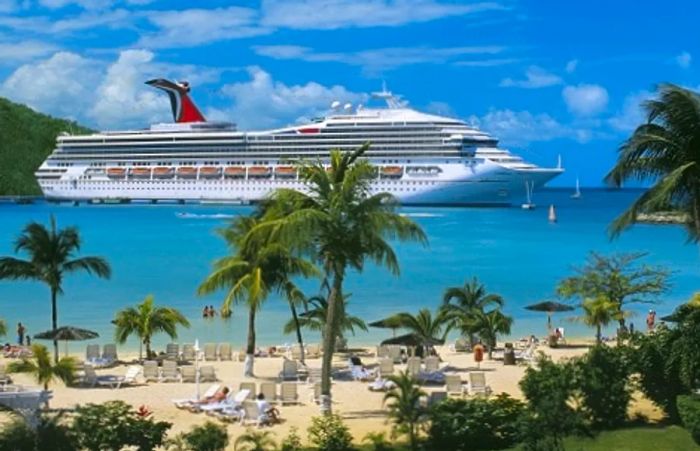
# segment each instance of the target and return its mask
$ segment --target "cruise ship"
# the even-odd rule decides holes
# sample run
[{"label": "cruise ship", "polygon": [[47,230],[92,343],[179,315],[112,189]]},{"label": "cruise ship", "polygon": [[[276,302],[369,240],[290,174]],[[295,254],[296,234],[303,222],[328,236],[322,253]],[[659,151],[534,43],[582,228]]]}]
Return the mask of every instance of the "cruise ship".
[{"label": "cruise ship", "polygon": [[188,83],[156,79],[146,83],[166,92],[170,99],[174,122],[155,124],[144,130],[103,132],[77,136],[64,133],[57,138],[56,148],[35,173],[46,199],[99,202],[160,201],[240,202],[247,203],[261,200],[278,188],[305,189],[304,181],[300,179],[295,163],[302,160],[328,161],[330,149],[352,150],[365,143],[371,143],[365,157],[378,169],[370,188],[375,192],[390,192],[404,205],[508,205],[525,199],[526,187],[537,189],[562,172],[562,167],[543,168],[528,162],[500,147],[496,138],[459,120],[420,112],[410,108],[399,98],[385,89],[371,96],[386,103],[386,107],[372,108],[333,102],[327,116],[315,119],[305,124],[264,131],[239,131],[233,123],[207,121],[191,99]]}]

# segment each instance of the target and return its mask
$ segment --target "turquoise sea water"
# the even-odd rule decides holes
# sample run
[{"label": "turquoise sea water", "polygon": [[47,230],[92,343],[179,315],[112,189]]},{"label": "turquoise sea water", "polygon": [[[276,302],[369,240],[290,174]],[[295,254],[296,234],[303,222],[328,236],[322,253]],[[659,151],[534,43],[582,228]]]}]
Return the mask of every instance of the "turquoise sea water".
[{"label": "turquoise sea water", "polygon": [[[530,212],[518,208],[405,208],[401,211],[422,225],[430,238],[428,248],[415,244],[396,245],[402,271],[396,279],[386,270],[369,265],[362,274],[352,274],[346,284],[351,296],[349,310],[369,322],[399,311],[410,311],[438,306],[445,287],[459,285],[476,274],[489,290],[504,295],[507,312],[516,318],[513,336],[544,332],[545,314],[524,310],[523,306],[552,296],[557,281],[571,273],[572,266],[583,263],[590,249],[604,253],[638,251],[648,252],[647,263],[667,265],[673,271],[672,290],[655,309],[663,315],[700,288],[700,254],[697,246],[686,244],[685,232],[679,227],[640,225],[611,242],[606,233],[607,225],[640,191],[584,190],[582,200],[570,200],[571,190],[543,190],[534,196],[539,208]],[[98,330],[102,344],[112,340],[111,320],[118,309],[136,303],[152,292],[157,302],[178,308],[191,319],[192,328],[181,332],[179,341],[231,341],[237,346],[244,344],[246,333],[246,311],[238,308],[230,320],[200,318],[205,303],[219,306],[222,296],[196,297],[195,289],[209,271],[211,262],[226,252],[222,242],[213,231],[226,223],[229,217],[250,212],[250,207],[187,205],[143,205],[75,206],[38,203],[30,205],[0,204],[0,255],[13,254],[13,240],[29,220],[48,222],[50,213],[55,215],[60,226],[78,225],[84,240],[83,254],[106,256],[113,268],[113,278],[108,281],[82,275],[68,276],[59,305],[59,323]],[[31,334],[50,328],[50,306],[48,289],[39,283],[0,281],[0,314],[14,332],[17,321],[23,321]],[[282,335],[281,328],[290,315],[286,303],[271,297],[258,317],[258,342],[264,345],[292,342],[294,337]],[[392,332],[371,328],[369,333],[359,332],[351,343],[372,345]],[[554,320],[567,329],[567,335],[592,335],[592,331],[566,320],[566,315],[558,315]],[[556,204],[559,222],[551,225],[547,220],[547,205]],[[309,295],[318,291],[318,280],[301,283]],[[639,329],[644,321],[643,306],[638,307],[639,314],[633,320]],[[155,339],[157,346],[170,340],[162,336]],[[135,341],[125,346],[135,348]]]}]

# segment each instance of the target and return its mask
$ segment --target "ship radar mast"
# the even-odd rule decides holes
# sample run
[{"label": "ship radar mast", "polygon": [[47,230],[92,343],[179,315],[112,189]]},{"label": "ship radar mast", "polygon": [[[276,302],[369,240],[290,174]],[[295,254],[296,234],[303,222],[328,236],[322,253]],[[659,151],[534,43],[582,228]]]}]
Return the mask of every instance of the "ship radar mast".
[{"label": "ship radar mast", "polygon": [[387,90],[386,83],[385,80],[382,84],[382,91],[370,93],[373,99],[379,99],[385,101],[389,109],[399,109],[404,108],[407,104],[406,100],[401,99],[401,96],[393,94],[392,92]]}]

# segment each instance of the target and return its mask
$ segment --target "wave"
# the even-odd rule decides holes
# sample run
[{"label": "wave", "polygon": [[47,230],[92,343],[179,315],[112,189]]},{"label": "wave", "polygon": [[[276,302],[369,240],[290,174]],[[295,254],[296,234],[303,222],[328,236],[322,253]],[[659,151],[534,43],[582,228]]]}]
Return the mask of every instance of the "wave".
[{"label": "wave", "polygon": [[444,217],[444,216],[445,215],[441,214],[422,212],[418,212],[414,213],[402,213],[399,215],[407,217],[425,218]]},{"label": "wave", "polygon": [[235,215],[219,213],[220,214],[200,214],[181,212],[175,214],[178,218],[185,219],[231,219],[235,217]]}]

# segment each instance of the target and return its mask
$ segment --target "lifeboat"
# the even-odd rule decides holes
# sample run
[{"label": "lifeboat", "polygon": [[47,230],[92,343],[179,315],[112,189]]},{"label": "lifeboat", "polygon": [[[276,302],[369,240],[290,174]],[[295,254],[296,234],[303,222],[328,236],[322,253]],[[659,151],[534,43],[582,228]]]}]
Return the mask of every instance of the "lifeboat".
[{"label": "lifeboat", "polygon": [[192,179],[196,178],[197,174],[197,169],[193,167],[189,166],[182,166],[184,167],[179,167],[177,170],[177,174],[178,178],[183,179]]},{"label": "lifeboat", "polygon": [[157,167],[153,169],[153,177],[155,178],[162,179],[166,179],[174,177],[174,172],[173,168],[169,167]]},{"label": "lifeboat", "polygon": [[277,178],[292,178],[296,177],[296,170],[294,167],[290,166],[277,166],[274,171]]},{"label": "lifeboat", "polygon": [[221,174],[221,168],[217,167],[205,166],[200,168],[199,172],[200,178],[209,179],[216,179],[220,178]]},{"label": "lifeboat", "polygon": [[125,177],[126,173],[126,169],[122,168],[108,168],[106,172],[108,177],[112,179],[122,179]]},{"label": "lifeboat", "polygon": [[130,173],[131,177],[137,179],[150,179],[151,174],[151,170],[148,168],[133,167],[135,168],[131,168]]},{"label": "lifeboat", "polygon": [[227,178],[241,178],[245,177],[245,168],[241,166],[229,166],[224,169],[224,177]]},{"label": "lifeboat", "polygon": [[399,166],[385,166],[380,169],[381,176],[386,177],[401,177],[403,174],[403,168]]},{"label": "lifeboat", "polygon": [[269,167],[259,166],[252,166],[248,168],[248,176],[251,177],[260,178],[269,177],[271,174],[271,170]]}]

